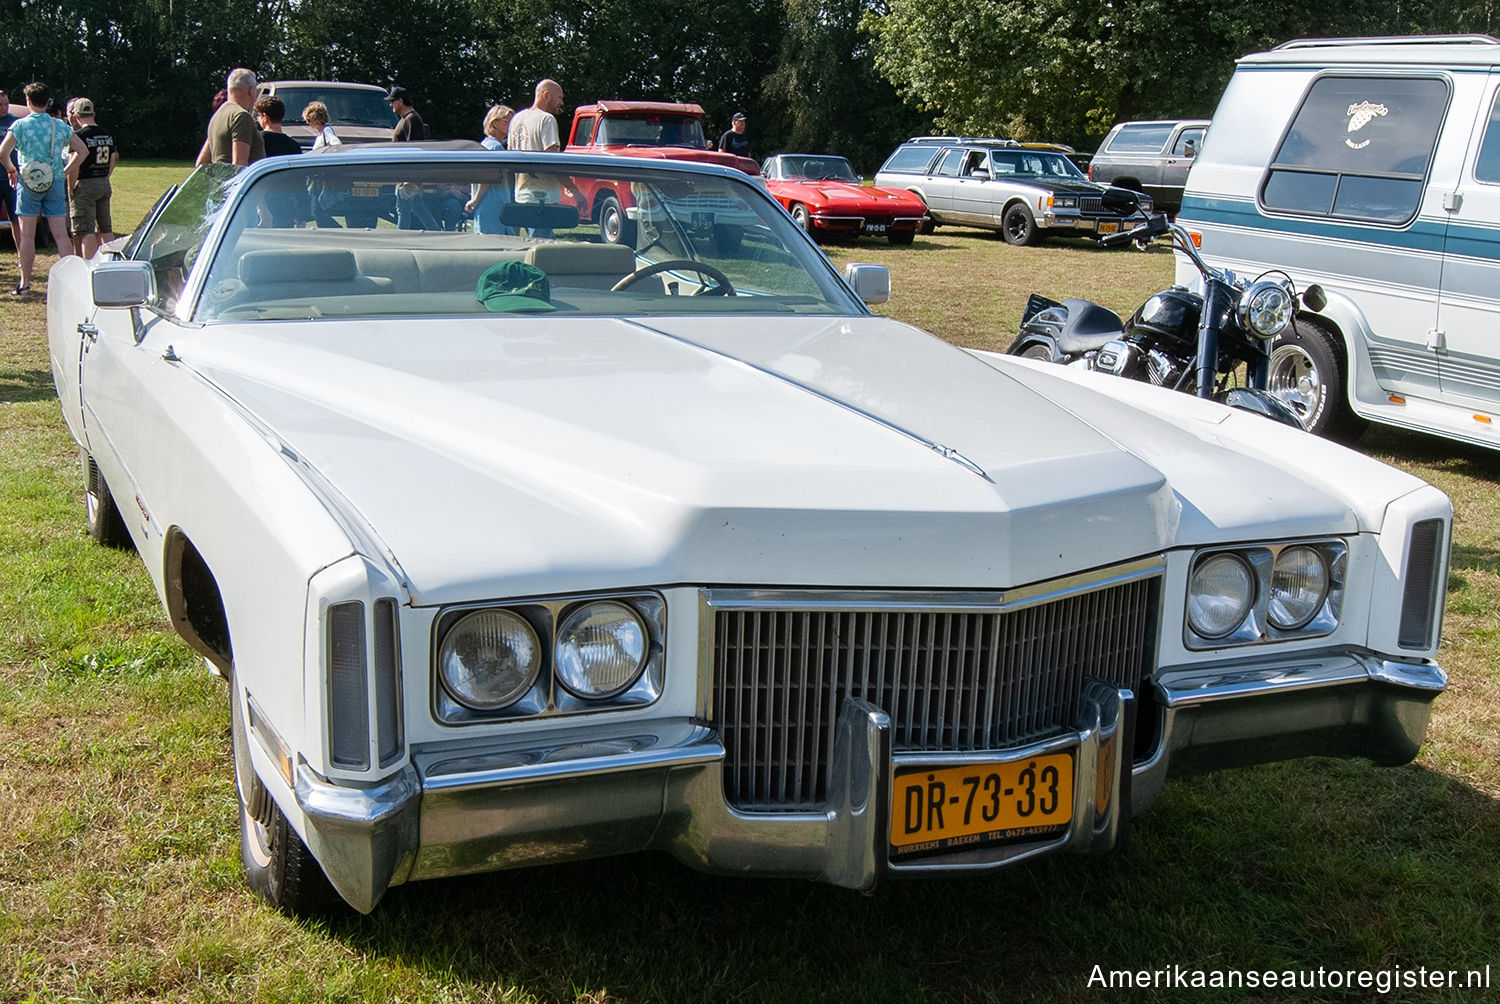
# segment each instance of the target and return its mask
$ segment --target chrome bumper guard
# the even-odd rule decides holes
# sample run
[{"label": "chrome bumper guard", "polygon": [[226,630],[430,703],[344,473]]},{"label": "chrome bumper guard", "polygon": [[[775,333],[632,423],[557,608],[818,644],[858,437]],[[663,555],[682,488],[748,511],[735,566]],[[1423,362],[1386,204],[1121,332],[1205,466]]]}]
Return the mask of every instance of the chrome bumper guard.
[{"label": "chrome bumper guard", "polygon": [[[1132,815],[1156,799],[1169,775],[1310,755],[1356,756],[1391,765],[1413,758],[1425,734],[1431,703],[1447,680],[1437,665],[1397,663],[1362,654],[1339,653],[1307,660],[1161,670],[1153,677],[1160,738],[1149,759],[1131,765],[1137,705],[1130,692],[1090,680],[1074,732],[1029,747],[981,754],[892,754],[890,721],[882,710],[864,701],[846,699],[839,715],[828,804],[820,811],[748,813],[734,810],[724,800],[721,768],[725,753],[716,731],[689,720],[627,725],[581,742],[576,733],[528,736],[525,744],[418,753],[412,765],[374,789],[334,786],[301,767],[296,788],[310,846],[340,893],[359,910],[369,912],[389,886],[409,881],[661,848],[692,866],[717,873],[801,877],[859,890],[872,890],[883,878],[985,870],[1063,848],[1098,854],[1116,847]],[[1065,831],[1039,840],[984,845],[907,860],[891,855],[889,802],[894,768],[1017,760],[1067,750],[1074,754],[1073,816]]]}]

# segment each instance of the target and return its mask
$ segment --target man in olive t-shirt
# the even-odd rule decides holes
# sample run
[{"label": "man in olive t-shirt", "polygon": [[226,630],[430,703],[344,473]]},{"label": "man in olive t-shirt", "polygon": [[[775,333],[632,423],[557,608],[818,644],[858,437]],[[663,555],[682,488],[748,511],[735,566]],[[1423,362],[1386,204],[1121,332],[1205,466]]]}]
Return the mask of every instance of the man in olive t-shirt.
[{"label": "man in olive t-shirt", "polygon": [[265,154],[264,138],[252,115],[256,78],[253,72],[244,68],[237,68],[230,73],[227,79],[228,100],[215,112],[208,125],[207,136],[196,163],[230,163],[243,166],[263,158]]}]

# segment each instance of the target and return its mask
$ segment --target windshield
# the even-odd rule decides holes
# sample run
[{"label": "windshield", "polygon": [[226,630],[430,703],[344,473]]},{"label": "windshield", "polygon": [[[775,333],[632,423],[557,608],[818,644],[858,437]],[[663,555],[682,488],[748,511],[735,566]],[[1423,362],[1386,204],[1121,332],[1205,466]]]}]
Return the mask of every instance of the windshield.
[{"label": "windshield", "polygon": [[785,156],[780,159],[780,178],[785,180],[840,181],[858,184],[860,180],[846,159],[841,157],[811,156]]},{"label": "windshield", "polygon": [[1084,181],[1085,177],[1068,157],[1060,153],[1025,151],[1005,151],[991,153],[992,175],[997,178],[1004,176],[1025,176],[1055,178]]},{"label": "windshield", "polygon": [[386,102],[384,93],[378,90],[310,86],[306,87],[278,87],[275,94],[285,105],[284,125],[306,125],[302,112],[312,101],[320,101],[328,108],[330,123],[336,130],[339,125],[393,129],[399,120]]},{"label": "windshield", "polygon": [[627,114],[612,113],[600,119],[596,142],[601,145],[670,146],[706,149],[706,144],[700,122],[695,118],[677,115],[649,113]]},{"label": "windshield", "polygon": [[[750,178],[722,177],[667,168],[558,169],[558,157],[534,162],[514,153],[462,158],[447,155],[303,157],[263,174],[252,173],[224,229],[224,237],[200,281],[188,283],[192,319],[202,321],[439,315],[553,314],[596,315],[775,313],[864,313],[823,256]],[[162,218],[184,216],[199,225],[186,228],[199,243],[206,232],[204,186],[192,176]],[[192,258],[173,266],[192,268]]]}]

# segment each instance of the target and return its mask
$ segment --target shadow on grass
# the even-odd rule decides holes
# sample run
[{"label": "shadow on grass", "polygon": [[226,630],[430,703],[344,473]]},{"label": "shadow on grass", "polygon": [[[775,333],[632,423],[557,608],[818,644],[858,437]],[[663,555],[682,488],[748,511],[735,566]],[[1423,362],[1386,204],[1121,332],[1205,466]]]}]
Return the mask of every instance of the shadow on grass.
[{"label": "shadow on grass", "polygon": [[51,372],[44,370],[24,370],[0,375],[0,403],[25,403],[56,399],[56,391]]},{"label": "shadow on grass", "polygon": [[1352,445],[1361,451],[1398,464],[1425,464],[1465,476],[1494,483],[1500,483],[1500,450],[1458,442],[1433,435],[1386,426],[1372,425],[1364,435]]},{"label": "shadow on grass", "polygon": [[[1107,858],[1057,854],[970,879],[887,883],[873,897],[796,880],[705,877],[658,853],[403,886],[393,890],[371,918],[339,918],[329,931],[356,951],[393,956],[430,975],[569,1001],[590,991],[613,1000],[1066,1000],[1089,997],[1093,968],[1141,970],[1183,966],[1226,969],[1442,967],[1467,970],[1490,960],[1492,921],[1500,907],[1500,817],[1494,799],[1423,767],[1381,769],[1361,762],[1314,759],[1173,782],[1160,802],[1137,821],[1126,849]],[[1297,1000],[1348,999],[1346,995],[1299,991]],[[1224,996],[1207,993],[1192,999],[1244,999],[1244,990]]]}]

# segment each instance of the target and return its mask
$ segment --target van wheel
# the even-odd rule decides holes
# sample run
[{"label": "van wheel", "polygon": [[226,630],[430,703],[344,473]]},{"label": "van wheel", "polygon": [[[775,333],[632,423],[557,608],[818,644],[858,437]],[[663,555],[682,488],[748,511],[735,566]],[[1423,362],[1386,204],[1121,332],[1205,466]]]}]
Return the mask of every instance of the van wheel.
[{"label": "van wheel", "polygon": [[229,680],[230,694],[231,737],[240,829],[241,857],[249,886],[270,905],[290,915],[326,914],[339,908],[342,902],[319,865],[254,771],[249,752],[245,702],[234,679]]},{"label": "van wheel", "polygon": [[1309,321],[1295,321],[1292,328],[1276,339],[1270,359],[1268,390],[1291,408],[1310,433],[1339,441],[1351,441],[1363,433],[1367,424],[1348,408],[1346,371],[1334,335],[1324,328]]},{"label": "van wheel", "polygon": [[1007,243],[1016,246],[1028,246],[1034,244],[1038,238],[1038,230],[1033,216],[1025,205],[1016,204],[1006,210],[1002,222],[1002,236]]},{"label": "van wheel", "polygon": [[98,543],[111,548],[130,548],[133,543],[122,516],[102,475],[91,455],[84,454],[86,489],[86,525],[89,536]]},{"label": "van wheel", "polygon": [[599,223],[601,238],[605,244],[621,244],[634,248],[636,241],[637,224],[626,216],[618,200],[610,195],[601,204],[599,214]]}]

